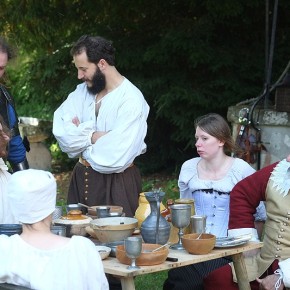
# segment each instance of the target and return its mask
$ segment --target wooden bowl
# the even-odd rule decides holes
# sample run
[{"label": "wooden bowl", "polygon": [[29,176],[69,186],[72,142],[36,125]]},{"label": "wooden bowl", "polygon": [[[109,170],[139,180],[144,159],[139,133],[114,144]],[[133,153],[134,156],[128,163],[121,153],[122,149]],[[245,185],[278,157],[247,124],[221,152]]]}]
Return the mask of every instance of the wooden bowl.
[{"label": "wooden bowl", "polygon": [[[123,212],[123,207],[119,206],[112,205],[108,205],[106,206],[110,207],[110,212],[116,212],[120,214],[124,213]],[[88,215],[91,216],[96,216],[96,211],[97,207],[100,207],[98,206],[90,206],[90,208],[88,208]]]},{"label": "wooden bowl", "polygon": [[[164,247],[160,249],[155,252],[145,252],[147,251],[151,251],[161,246],[162,245],[156,244],[149,244],[143,243],[142,246],[142,252],[140,256],[136,259],[136,264],[139,266],[146,266],[157,265],[163,263],[166,259],[168,255],[169,251],[167,247]],[[118,245],[116,248],[116,257],[119,261],[119,262],[123,264],[130,265],[131,263],[131,259],[126,256],[126,251],[125,253],[124,245]]]},{"label": "wooden bowl", "polygon": [[138,223],[138,219],[127,217],[109,217],[105,218],[101,218],[90,221],[90,226],[93,230],[97,238],[100,242],[105,243],[123,240],[128,237],[132,235]]},{"label": "wooden bowl", "polygon": [[201,255],[203,254],[207,254],[214,248],[216,240],[216,236],[211,234],[207,234],[203,233],[200,237],[201,238],[197,239],[200,234],[196,233],[191,233],[193,234],[187,234],[182,236],[181,238],[182,244],[186,251],[191,254]]}]

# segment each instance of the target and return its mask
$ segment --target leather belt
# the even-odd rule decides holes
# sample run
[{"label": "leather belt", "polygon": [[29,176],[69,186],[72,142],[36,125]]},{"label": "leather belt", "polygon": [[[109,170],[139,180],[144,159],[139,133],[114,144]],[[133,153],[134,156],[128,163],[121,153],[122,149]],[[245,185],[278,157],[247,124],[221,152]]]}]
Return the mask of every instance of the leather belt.
[{"label": "leather belt", "polygon": [[[86,160],[84,158],[80,157],[79,160],[79,162],[83,165],[87,167],[91,167],[90,163]],[[133,164],[135,163],[132,163],[127,167],[129,168],[135,165]]]},{"label": "leather belt", "polygon": [[86,161],[86,160],[81,157],[79,158],[79,162],[83,165],[87,167],[91,167],[90,163]]}]

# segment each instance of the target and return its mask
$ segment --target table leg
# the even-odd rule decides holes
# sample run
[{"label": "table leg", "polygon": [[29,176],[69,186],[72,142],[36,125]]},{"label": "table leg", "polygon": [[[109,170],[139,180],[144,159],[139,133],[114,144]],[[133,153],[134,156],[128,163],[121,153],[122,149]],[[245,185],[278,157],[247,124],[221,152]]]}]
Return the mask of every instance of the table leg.
[{"label": "table leg", "polygon": [[241,253],[236,254],[232,255],[233,264],[234,266],[237,278],[238,286],[240,290],[251,290],[248,278],[248,276],[245,263],[244,261],[243,254]]},{"label": "table leg", "polygon": [[121,277],[121,280],[122,290],[135,290],[134,277]]}]

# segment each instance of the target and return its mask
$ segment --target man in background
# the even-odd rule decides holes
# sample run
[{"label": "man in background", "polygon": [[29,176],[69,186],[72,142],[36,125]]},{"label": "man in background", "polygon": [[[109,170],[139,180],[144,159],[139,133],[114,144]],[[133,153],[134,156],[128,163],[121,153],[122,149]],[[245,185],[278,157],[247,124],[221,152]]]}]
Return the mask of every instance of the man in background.
[{"label": "man in background", "polygon": [[71,53],[77,72],[77,76],[83,83],[77,86],[76,90],[70,94],[54,114],[53,127],[53,133],[58,141],[60,148],[72,158],[80,158],[73,171],[68,194],[68,203],[83,203],[89,205],[118,205],[123,207],[126,216],[133,217],[138,206],[138,197],[141,190],[141,178],[139,170],[134,163],[136,157],[146,152],[146,145],[144,141],[147,131],[147,119],[149,112],[149,107],[140,90],[122,75],[118,71],[115,66],[115,50],[111,42],[101,37],[84,35],[72,46]]}]

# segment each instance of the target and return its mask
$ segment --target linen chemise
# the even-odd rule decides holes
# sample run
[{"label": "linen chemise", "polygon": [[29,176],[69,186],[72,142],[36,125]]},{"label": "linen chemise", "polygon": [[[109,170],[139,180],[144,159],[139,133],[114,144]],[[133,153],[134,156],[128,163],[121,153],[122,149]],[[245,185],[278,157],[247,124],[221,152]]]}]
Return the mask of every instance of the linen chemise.
[{"label": "linen chemise", "polygon": [[7,184],[9,179],[11,175],[8,171],[8,167],[7,166],[4,162],[2,158],[0,158],[0,224],[10,224],[19,223],[17,219],[13,216],[12,211],[11,211],[7,196]]},{"label": "linen chemise", "polygon": [[[246,177],[254,173],[255,171],[250,165],[243,160],[235,157],[233,163],[224,178],[217,180],[206,180],[198,178],[197,164],[202,158],[198,157],[186,161],[182,166],[179,177],[178,184],[180,191],[180,198],[194,199],[195,210],[195,214],[200,215],[207,215],[206,228],[206,232],[213,234],[219,237],[227,236],[229,217],[229,211],[230,193],[235,184]],[[263,203],[261,203],[257,209],[257,212],[255,216],[256,220],[266,220],[266,211]]]},{"label": "linen chemise", "polygon": [[9,283],[24,286],[32,289],[43,290],[70,290],[74,289],[81,290],[105,290],[109,289],[108,283],[104,271],[100,256],[92,242],[86,238],[78,236],[73,236],[67,244],[60,248],[48,250],[44,250],[36,248],[28,244],[18,235],[14,235],[9,237],[5,235],[0,235],[0,255],[1,259],[0,268],[0,283]]}]

